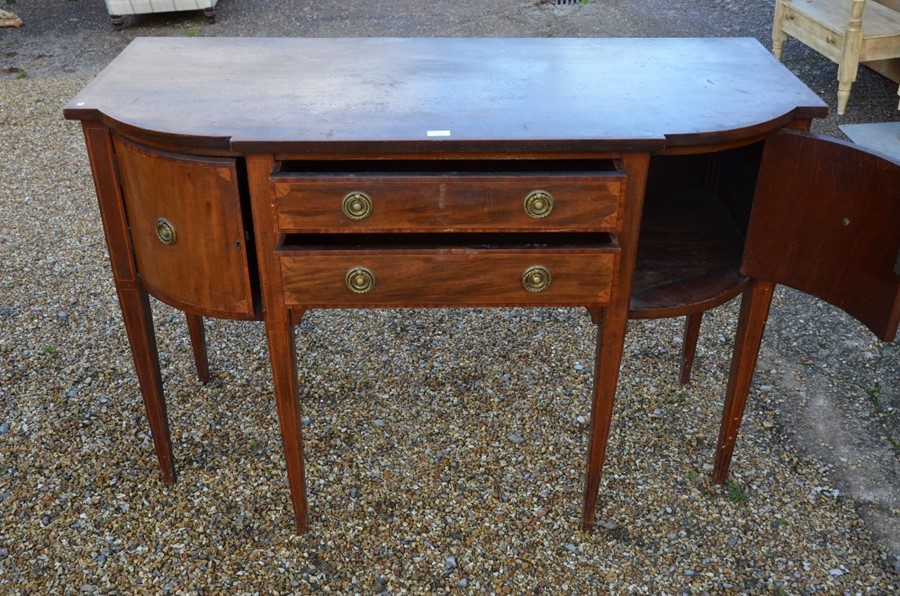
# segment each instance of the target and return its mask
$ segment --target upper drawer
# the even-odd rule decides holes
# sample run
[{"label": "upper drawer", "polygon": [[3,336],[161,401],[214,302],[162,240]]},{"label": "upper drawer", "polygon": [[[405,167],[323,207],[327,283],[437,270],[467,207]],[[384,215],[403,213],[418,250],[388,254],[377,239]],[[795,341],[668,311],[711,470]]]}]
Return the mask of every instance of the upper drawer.
[{"label": "upper drawer", "polygon": [[355,163],[351,162],[304,164],[303,171],[292,171],[284,164],[273,176],[278,215],[277,226],[284,232],[310,233],[331,232],[445,232],[528,231],[613,232],[618,228],[620,209],[624,194],[625,176],[611,160],[547,161],[446,162]]}]

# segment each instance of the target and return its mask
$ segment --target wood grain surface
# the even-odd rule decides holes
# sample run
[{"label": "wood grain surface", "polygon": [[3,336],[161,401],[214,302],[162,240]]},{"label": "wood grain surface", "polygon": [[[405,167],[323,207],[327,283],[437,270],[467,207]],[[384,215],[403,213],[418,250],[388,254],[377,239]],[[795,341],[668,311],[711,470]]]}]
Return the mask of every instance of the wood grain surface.
[{"label": "wood grain surface", "polygon": [[64,109],[68,118],[105,120],[199,145],[242,152],[297,151],[349,151],[357,153],[459,149],[465,151],[564,151],[641,150],[720,143],[770,131],[795,119],[825,116],[826,104],[771,56],[756,40],[740,38],[688,39],[450,39],[377,38],[349,39],[222,38],[138,38]]}]

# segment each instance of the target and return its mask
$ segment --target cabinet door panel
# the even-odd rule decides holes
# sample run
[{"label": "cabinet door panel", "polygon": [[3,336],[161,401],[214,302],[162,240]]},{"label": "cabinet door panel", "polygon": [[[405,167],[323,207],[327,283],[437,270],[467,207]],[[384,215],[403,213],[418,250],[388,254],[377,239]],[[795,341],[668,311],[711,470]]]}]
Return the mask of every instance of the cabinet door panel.
[{"label": "cabinet door panel", "polygon": [[246,318],[253,314],[253,302],[235,159],[196,157],[171,154],[139,146],[117,137],[115,144],[127,214],[138,270],[144,285],[152,295],[176,307],[207,315]]},{"label": "cabinet door panel", "polygon": [[900,317],[900,164],[851,144],[828,138],[784,131],[767,141],[753,204],[741,272],[746,276],[786,285],[818,297],[840,308],[863,323],[882,340],[891,341],[895,335]]}]

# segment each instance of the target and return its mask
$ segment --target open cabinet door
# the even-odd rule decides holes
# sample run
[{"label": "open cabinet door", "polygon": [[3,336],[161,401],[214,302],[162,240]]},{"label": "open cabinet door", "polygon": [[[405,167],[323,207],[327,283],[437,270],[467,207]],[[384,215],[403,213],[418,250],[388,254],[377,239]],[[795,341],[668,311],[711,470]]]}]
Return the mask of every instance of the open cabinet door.
[{"label": "open cabinet door", "polygon": [[894,340],[900,318],[900,164],[842,141],[784,130],[766,141],[746,238],[741,273],[752,280],[743,294],[725,399],[713,473],[714,483],[725,483],[776,283],[784,284],[827,301],[859,320],[884,342]]},{"label": "open cabinet door", "polygon": [[900,321],[900,163],[839,140],[789,131],[783,131],[766,142],[751,215],[741,271],[746,277],[782,284],[815,296],[840,308],[864,324],[883,341],[893,341]]}]

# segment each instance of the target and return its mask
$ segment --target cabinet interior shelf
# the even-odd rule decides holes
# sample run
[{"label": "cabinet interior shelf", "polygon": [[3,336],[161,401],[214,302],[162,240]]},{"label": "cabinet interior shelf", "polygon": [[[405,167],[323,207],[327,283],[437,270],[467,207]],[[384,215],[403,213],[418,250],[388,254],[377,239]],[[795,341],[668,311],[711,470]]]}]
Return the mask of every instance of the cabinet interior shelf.
[{"label": "cabinet interior shelf", "polygon": [[713,193],[698,191],[682,193],[667,193],[647,196],[641,228],[630,309],[630,318],[661,318],[699,313],[724,303],[736,296],[747,286],[748,279],[740,275],[739,270],[744,243],[744,235],[718,197]]}]

